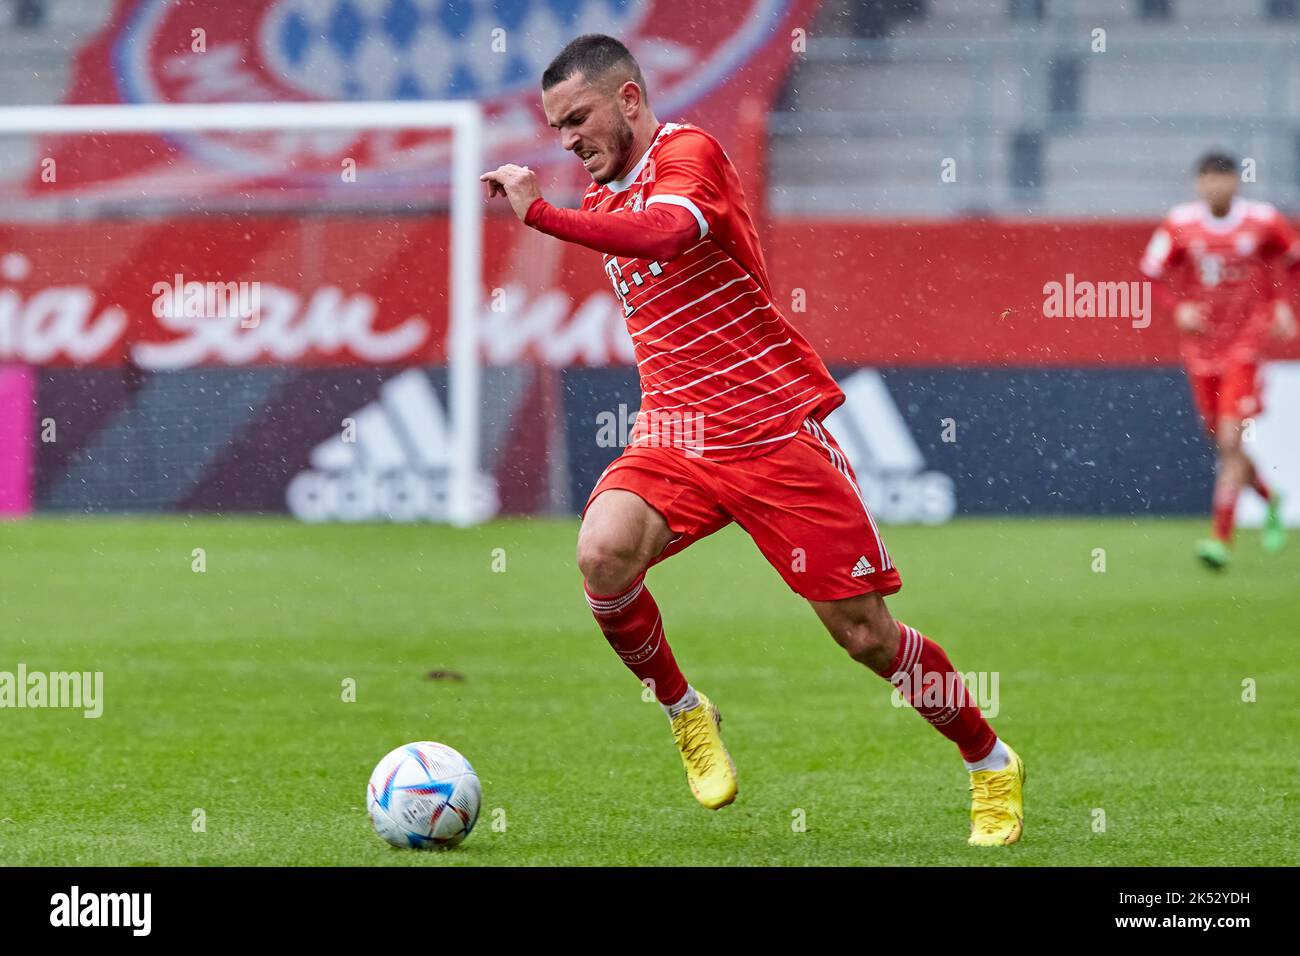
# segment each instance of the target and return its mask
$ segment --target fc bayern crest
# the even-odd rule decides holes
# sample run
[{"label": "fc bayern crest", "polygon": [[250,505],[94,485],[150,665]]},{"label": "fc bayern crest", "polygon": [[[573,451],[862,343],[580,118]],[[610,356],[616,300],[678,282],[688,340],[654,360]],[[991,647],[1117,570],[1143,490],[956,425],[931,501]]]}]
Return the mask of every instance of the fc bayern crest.
[{"label": "fc bayern crest", "polygon": [[[478,100],[488,113],[488,161],[545,164],[564,158],[540,109],[540,76],[549,62],[573,36],[600,31],[622,38],[639,58],[656,112],[664,119],[687,114],[722,135],[735,121],[738,92],[769,98],[790,56],[789,27],[810,17],[818,0],[696,0],[688,6],[666,0],[162,0],[120,0],[112,23],[79,57],[71,102],[181,103],[340,100]],[[339,159],[346,157],[394,182],[446,182],[450,149],[446,132],[351,132],[193,133],[168,135],[165,140],[195,165],[226,179],[327,187],[338,182]]]}]

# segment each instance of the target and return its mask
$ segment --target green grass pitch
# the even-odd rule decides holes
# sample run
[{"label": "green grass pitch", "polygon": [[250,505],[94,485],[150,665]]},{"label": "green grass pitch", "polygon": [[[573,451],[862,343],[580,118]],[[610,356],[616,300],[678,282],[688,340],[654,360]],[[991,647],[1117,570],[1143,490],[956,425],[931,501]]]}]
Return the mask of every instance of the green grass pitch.
[{"label": "green grass pitch", "polygon": [[[1214,577],[1192,561],[1201,520],[962,520],[943,527],[886,529],[906,587],[889,602],[895,614],[944,643],[960,671],[998,671],[1001,711],[993,725],[1027,760],[1027,827],[1021,844],[1001,851],[967,848],[967,780],[955,749],[909,710],[891,707],[887,684],[844,656],[738,529],[728,529],[650,572],[672,644],[689,678],[718,702],[742,786],[737,804],[712,814],[693,803],[664,717],[604,643],[584,603],[573,559],[574,521],[505,521],[466,531],[434,527],[307,526],[276,519],[96,519],[0,523],[0,671],[102,670],[105,712],[96,720],[68,710],[0,709],[0,860],[17,865],[652,865],[1299,864],[1300,547],[1267,559],[1247,531],[1230,572]],[[463,751],[483,779],[484,807],[474,834],[456,851],[429,853],[391,849],[372,833],[364,808],[364,787],[373,764],[392,747],[416,739],[438,739]],[[456,670],[462,681],[426,679],[433,669]],[[196,548],[205,549],[206,572],[191,570]],[[1093,572],[1095,548],[1105,549],[1106,572]],[[343,701],[344,680],[356,681],[356,702]],[[492,570],[496,548],[504,549],[505,572]],[[1246,679],[1254,681],[1257,700],[1242,701]]]}]

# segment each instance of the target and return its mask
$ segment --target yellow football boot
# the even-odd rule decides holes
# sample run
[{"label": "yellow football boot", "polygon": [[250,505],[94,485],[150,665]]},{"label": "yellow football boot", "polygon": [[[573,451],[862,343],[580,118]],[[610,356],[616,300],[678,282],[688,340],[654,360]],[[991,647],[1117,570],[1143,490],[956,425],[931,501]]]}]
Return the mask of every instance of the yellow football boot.
[{"label": "yellow football boot", "polygon": [[970,773],[972,798],[970,846],[1003,846],[1017,842],[1022,835],[1024,814],[1023,807],[1023,786],[1025,778],[1025,767],[1020,757],[1008,745],[1011,761],[1005,769],[978,771]]},{"label": "yellow football boot", "polygon": [[696,706],[673,717],[671,723],[674,739],[680,751],[690,787],[698,802],[708,809],[718,809],[733,802],[738,791],[736,770],[719,732],[721,713],[704,694],[697,691],[699,702]]}]

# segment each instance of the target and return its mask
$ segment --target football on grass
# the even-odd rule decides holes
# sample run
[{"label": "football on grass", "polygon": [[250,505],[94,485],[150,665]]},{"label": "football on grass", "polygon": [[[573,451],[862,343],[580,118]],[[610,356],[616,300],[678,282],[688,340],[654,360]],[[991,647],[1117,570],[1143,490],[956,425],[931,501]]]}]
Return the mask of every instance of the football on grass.
[{"label": "football on grass", "polygon": [[376,766],[370,778],[367,797],[367,807],[374,828],[380,837],[396,847],[421,849],[448,848],[457,845],[469,835],[478,817],[481,800],[480,782],[472,766],[458,751],[441,743],[421,741],[404,745],[390,752]]}]

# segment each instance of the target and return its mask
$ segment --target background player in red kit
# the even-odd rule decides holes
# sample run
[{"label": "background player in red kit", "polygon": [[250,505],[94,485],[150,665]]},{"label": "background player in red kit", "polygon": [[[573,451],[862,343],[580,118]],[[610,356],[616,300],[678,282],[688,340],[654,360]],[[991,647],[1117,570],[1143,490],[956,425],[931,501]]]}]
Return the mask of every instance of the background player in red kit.
[{"label": "background player in red kit", "polygon": [[603,253],[604,269],[621,304],[633,342],[643,398],[628,448],[601,475],[586,505],[578,543],[578,561],[590,606],[607,640],[635,675],[653,689],[671,722],[692,791],[701,804],[716,810],[737,796],[736,771],[719,733],[719,710],[684,679],[666,639],[662,618],[644,580],[647,568],[734,521],[741,525],[792,589],[807,599],[832,635],[853,658],[892,682],[931,724],[956,743],[972,775],[971,844],[1004,845],[1019,840],[1023,825],[1023,763],[987,724],[940,646],[891,616],[883,600],[902,584],[842,451],[820,421],[845,398],[816,353],[773,304],[765,265],[737,172],[717,141],[698,128],[656,120],[640,68],[624,45],[609,36],[587,35],[572,41],[545,71],[542,82],[545,116],[593,178],[579,211],[549,205],[528,168],[508,164],[483,175],[491,196],[504,195],[527,226]]},{"label": "background player in red kit", "polygon": [[[1238,165],[1233,157],[1215,151],[1198,161],[1196,187],[1200,200],[1175,206],[1154,234],[1141,261],[1141,271],[1156,281],[1157,301],[1171,310],[1181,334],[1182,351],[1196,405],[1217,447],[1218,465],[1213,501],[1212,537],[1199,543],[1197,554],[1206,565],[1219,571],[1229,562],[1237,500],[1243,487],[1250,487],[1268,503],[1262,542],[1267,551],[1280,551],[1285,541],[1279,495],[1268,486],[1243,447],[1243,421],[1262,412],[1260,360],[1270,338],[1294,337],[1297,323],[1287,298],[1300,257],[1300,241],[1286,219],[1271,205],[1238,197]],[[1284,266],[1286,276],[1279,282],[1277,264]]]}]

